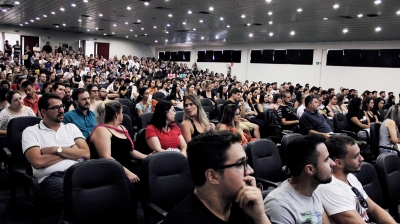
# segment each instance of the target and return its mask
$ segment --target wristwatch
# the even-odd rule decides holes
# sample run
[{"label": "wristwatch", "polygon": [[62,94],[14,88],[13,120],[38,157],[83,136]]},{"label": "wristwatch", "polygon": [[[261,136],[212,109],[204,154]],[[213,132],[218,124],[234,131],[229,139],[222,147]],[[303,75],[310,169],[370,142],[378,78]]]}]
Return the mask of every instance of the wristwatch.
[{"label": "wristwatch", "polygon": [[62,148],[63,147],[59,146],[56,151],[59,156],[62,152]]}]

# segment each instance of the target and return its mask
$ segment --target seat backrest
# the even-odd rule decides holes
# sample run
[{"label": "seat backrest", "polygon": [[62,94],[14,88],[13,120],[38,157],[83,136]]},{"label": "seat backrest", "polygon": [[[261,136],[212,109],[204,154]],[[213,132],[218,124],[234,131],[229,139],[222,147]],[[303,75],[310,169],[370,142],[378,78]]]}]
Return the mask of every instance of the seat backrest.
[{"label": "seat backrest", "polygon": [[223,104],[228,100],[222,99],[216,99],[215,101],[215,105],[218,106],[219,104]]},{"label": "seat backrest", "polygon": [[375,158],[379,156],[379,132],[381,124],[377,123],[371,123],[370,126],[370,138],[369,140],[371,152],[375,155]]},{"label": "seat backrest", "polygon": [[362,184],[364,190],[371,199],[380,206],[380,207],[385,208],[382,190],[378,177],[377,173],[375,169],[371,164],[366,162],[362,162],[361,168],[360,172],[352,173],[357,177],[358,181]]},{"label": "seat backrest", "polygon": [[142,181],[144,191],[143,200],[146,202],[151,202],[162,208],[167,212],[174,206],[194,190],[194,185],[191,179],[189,167],[187,159],[182,153],[176,152],[158,152],[148,156],[142,163],[141,168],[143,175]]},{"label": "seat backrest", "polygon": [[222,114],[223,116],[222,112],[222,108],[223,104],[218,104],[216,110],[216,115],[219,122],[221,122],[222,118]]},{"label": "seat backrest", "polygon": [[144,112],[146,113],[142,113],[139,117],[138,128],[139,130],[143,128],[146,128],[150,122],[152,118],[153,114],[153,112]]},{"label": "seat backrest", "polygon": [[333,121],[334,128],[334,132],[338,133],[342,130],[349,130],[349,125],[347,119],[347,118],[344,114],[340,113],[336,113],[338,114],[334,114]]},{"label": "seat backrest", "polygon": [[155,92],[154,94],[153,92],[152,99],[158,100],[156,101],[160,100],[164,100],[166,98],[164,93],[160,92]]},{"label": "seat backrest", "polygon": [[205,112],[208,114],[209,118],[209,119],[213,119],[215,117],[214,110],[215,112],[215,108],[211,100],[206,98],[201,98],[203,99],[200,99],[201,104]]},{"label": "seat backrest", "polygon": [[386,204],[397,202],[400,198],[400,163],[400,159],[397,155],[390,153],[384,153],[379,155],[376,162],[378,174],[381,181],[381,184],[384,195],[385,201]]},{"label": "seat backrest", "polygon": [[68,169],[64,178],[64,219],[73,221],[73,223],[125,223],[126,219],[133,223],[132,216],[133,209],[130,190],[123,167],[116,160],[102,159],[95,159],[75,164]]},{"label": "seat backrest", "polygon": [[129,116],[125,114],[123,114],[123,118],[122,125],[127,129],[129,134],[132,140],[134,137],[134,133],[133,129],[132,122]]},{"label": "seat backrest", "polygon": [[248,144],[245,151],[248,158],[249,165],[253,168],[254,172],[254,177],[258,178],[262,178],[268,180],[277,182],[279,181],[283,181],[284,177],[282,170],[282,165],[281,160],[279,155],[279,151],[275,143],[269,140],[265,139],[260,139],[251,142]]},{"label": "seat backrest", "polygon": [[146,141],[145,136],[146,128],[142,128],[144,129],[141,129],[137,132],[136,137],[135,145],[135,149],[144,154],[150,154],[152,151],[148,145]]},{"label": "seat backrest", "polygon": [[182,125],[184,115],[184,111],[177,111],[175,117],[175,122],[180,129],[181,127],[181,123]]},{"label": "seat backrest", "polygon": [[287,147],[290,142],[299,137],[302,136],[301,134],[297,133],[290,133],[285,135],[284,135],[281,140],[281,147],[280,154],[281,160],[283,165],[286,165],[286,157]]}]

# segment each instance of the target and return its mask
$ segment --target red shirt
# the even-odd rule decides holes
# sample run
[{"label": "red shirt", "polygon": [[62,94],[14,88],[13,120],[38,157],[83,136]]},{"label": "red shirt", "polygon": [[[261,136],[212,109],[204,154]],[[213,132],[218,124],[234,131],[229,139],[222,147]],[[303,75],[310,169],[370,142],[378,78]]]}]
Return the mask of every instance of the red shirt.
[{"label": "red shirt", "polygon": [[31,100],[33,99],[28,99],[28,96],[26,96],[23,100],[23,104],[26,106],[30,107],[37,116],[38,112],[38,103],[39,97],[35,92],[33,98],[35,99]]},{"label": "red shirt", "polygon": [[172,127],[171,127],[169,132],[161,131],[154,126],[152,125],[148,125],[146,129],[145,138],[146,140],[152,137],[158,137],[159,140],[161,145],[161,148],[165,150],[169,148],[179,148],[180,144],[180,141],[179,136],[182,135],[180,128],[175,124],[172,124]]}]

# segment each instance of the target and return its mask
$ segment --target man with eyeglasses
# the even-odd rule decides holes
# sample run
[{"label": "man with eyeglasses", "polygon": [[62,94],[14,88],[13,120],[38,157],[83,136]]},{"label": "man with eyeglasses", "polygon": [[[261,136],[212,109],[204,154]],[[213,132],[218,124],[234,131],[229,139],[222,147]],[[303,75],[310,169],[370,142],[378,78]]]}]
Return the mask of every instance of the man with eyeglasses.
[{"label": "man with eyeglasses", "polygon": [[376,223],[396,223],[394,219],[383,209],[368,197],[362,185],[352,173],[359,172],[361,168],[361,164],[364,159],[360,154],[360,150],[355,140],[348,136],[334,135],[327,139],[326,144],[330,156],[335,163],[333,170],[333,175],[332,182],[328,184],[319,186],[316,192],[321,198],[324,208],[332,223],[365,223],[370,221],[370,216],[373,217]]},{"label": "man with eyeglasses", "polygon": [[284,91],[283,91],[281,95],[282,102],[277,111],[278,118],[279,118],[282,124],[282,130],[293,130],[294,127],[299,124],[299,119],[296,114],[293,107],[291,102],[292,98],[290,92]]},{"label": "man with eyeglasses", "polygon": [[78,159],[89,158],[90,154],[89,148],[80,130],[73,124],[63,124],[64,116],[64,111],[62,102],[60,97],[53,93],[44,93],[39,100],[39,110],[43,116],[43,120],[39,124],[31,126],[25,129],[22,134],[22,146],[23,152],[33,169],[33,174],[38,180],[40,188],[40,196],[42,201],[49,203],[49,206],[63,206],[63,183],[65,171],[71,166],[76,163]]},{"label": "man with eyeglasses", "polygon": [[266,224],[270,222],[263,209],[263,202],[261,192],[256,186],[255,178],[250,176],[254,171],[247,163],[246,153],[240,143],[241,139],[239,134],[228,131],[218,131],[216,132],[207,132],[195,137],[188,143],[187,154],[191,175],[195,188],[194,192],[189,195],[168,212],[168,214],[163,223],[168,224],[172,223],[176,224],[183,223],[181,224],[226,223],[244,224],[247,223]]},{"label": "man with eyeglasses", "polygon": [[80,130],[85,138],[86,139],[91,133],[97,124],[94,112],[90,110],[90,98],[88,90],[83,88],[78,88],[73,91],[72,96],[73,101],[76,106],[74,110],[70,110],[69,112],[65,113],[64,123],[74,123]]},{"label": "man with eyeglasses", "polygon": [[270,193],[264,200],[266,213],[270,218],[272,223],[312,223],[316,224],[329,223],[321,201],[320,196],[314,192],[317,187],[331,182],[332,178],[332,169],[334,162],[329,158],[329,154],[326,146],[324,143],[326,139],[321,136],[312,134],[305,136],[299,136],[288,144],[286,155],[291,155],[287,157],[287,165],[290,171],[291,177],[285,181],[277,188]]}]

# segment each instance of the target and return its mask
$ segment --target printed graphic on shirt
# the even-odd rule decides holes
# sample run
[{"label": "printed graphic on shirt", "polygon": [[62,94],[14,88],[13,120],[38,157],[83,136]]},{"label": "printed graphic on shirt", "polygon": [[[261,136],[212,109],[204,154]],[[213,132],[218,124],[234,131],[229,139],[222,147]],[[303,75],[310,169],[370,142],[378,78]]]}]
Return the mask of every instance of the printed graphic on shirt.
[{"label": "printed graphic on shirt", "polygon": [[301,213],[300,212],[301,219],[301,223],[304,224],[321,224],[322,222],[322,214],[318,211],[306,211]]}]

